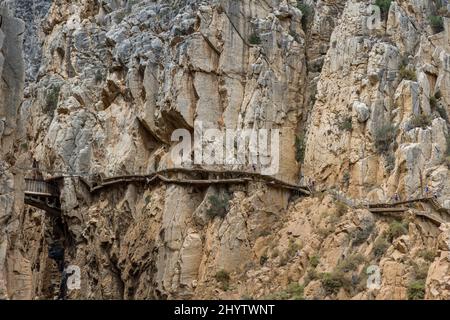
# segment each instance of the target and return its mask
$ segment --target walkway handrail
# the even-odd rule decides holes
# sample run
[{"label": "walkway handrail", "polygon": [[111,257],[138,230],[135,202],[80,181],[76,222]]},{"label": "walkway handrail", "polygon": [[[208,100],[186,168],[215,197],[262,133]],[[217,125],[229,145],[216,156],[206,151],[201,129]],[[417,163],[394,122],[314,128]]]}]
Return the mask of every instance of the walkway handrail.
[{"label": "walkway handrail", "polygon": [[[214,170],[191,168],[168,168],[145,175],[124,175],[105,178],[101,178],[93,183],[90,183],[83,178],[83,182],[89,186],[91,192],[101,189],[104,187],[118,183],[129,182],[151,182],[157,179],[164,182],[177,184],[225,184],[240,183],[252,181],[260,181],[286,189],[296,190],[308,195],[312,194],[307,187],[298,185],[280,180],[280,179],[254,172],[231,170]],[[235,177],[231,178],[223,178],[192,179],[170,178],[167,175],[171,173],[197,174],[230,175]],[[65,177],[56,177],[46,180],[51,181],[64,178]]]},{"label": "walkway handrail", "polygon": [[44,195],[45,196],[58,197],[59,195],[59,189],[53,184],[44,180],[34,179],[30,179],[26,178],[25,181],[25,193],[28,194]]}]

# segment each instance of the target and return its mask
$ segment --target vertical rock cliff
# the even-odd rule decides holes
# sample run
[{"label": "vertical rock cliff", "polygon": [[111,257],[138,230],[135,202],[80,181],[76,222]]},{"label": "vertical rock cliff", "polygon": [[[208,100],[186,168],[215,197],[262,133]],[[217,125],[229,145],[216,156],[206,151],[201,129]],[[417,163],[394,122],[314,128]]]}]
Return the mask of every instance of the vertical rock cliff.
[{"label": "vertical rock cliff", "polygon": [[[1,1],[0,62],[0,296],[13,299],[173,299],[177,298],[372,299],[448,299],[450,197],[449,170],[450,164],[448,60],[450,50],[448,8],[439,1],[273,0],[174,0],[168,1],[128,0]],[[192,133],[199,122],[206,128],[246,130],[280,129],[280,169],[269,179],[251,179],[245,183],[211,184],[175,183],[191,179],[217,180],[217,170],[258,172],[259,168],[216,165],[189,166],[195,173],[177,172],[157,181],[130,179],[177,167],[171,156],[176,144],[170,137],[175,129],[184,129]],[[60,191],[57,211],[45,210],[24,203],[25,178],[45,180]],[[67,289],[64,265],[79,267],[81,287]],[[278,186],[274,181],[311,188],[309,196]],[[393,197],[414,201],[392,208]],[[367,204],[384,204],[373,209]]]},{"label": "vertical rock cliff", "polygon": [[[24,23],[20,20],[13,17],[7,7],[0,3],[0,125],[0,297],[8,297],[9,290],[16,286],[22,288],[26,288],[28,284],[27,271],[22,270],[21,256],[17,256],[12,262],[9,258],[9,246],[14,240],[12,232],[17,230],[17,215],[23,208],[23,201],[20,196],[20,174],[16,175],[14,168],[15,160],[15,149],[14,144],[18,123],[19,108],[23,98],[24,78],[24,64],[22,50],[22,35],[24,28]],[[30,292],[18,290],[18,297],[31,297]]]}]

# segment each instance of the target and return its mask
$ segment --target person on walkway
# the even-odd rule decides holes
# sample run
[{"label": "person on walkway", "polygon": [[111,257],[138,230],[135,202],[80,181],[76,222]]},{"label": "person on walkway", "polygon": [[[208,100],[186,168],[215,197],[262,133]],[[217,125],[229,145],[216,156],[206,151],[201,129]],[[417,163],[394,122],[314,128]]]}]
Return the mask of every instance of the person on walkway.
[{"label": "person on walkway", "polygon": [[299,183],[300,185],[304,183],[305,179],[304,175],[302,174],[304,173],[300,173],[299,178]]},{"label": "person on walkway", "polygon": [[426,197],[428,197],[429,191],[429,187],[427,184],[425,188],[425,193]]},{"label": "person on walkway", "polygon": [[394,198],[395,202],[399,202],[400,200],[399,194],[397,193],[395,193]]}]

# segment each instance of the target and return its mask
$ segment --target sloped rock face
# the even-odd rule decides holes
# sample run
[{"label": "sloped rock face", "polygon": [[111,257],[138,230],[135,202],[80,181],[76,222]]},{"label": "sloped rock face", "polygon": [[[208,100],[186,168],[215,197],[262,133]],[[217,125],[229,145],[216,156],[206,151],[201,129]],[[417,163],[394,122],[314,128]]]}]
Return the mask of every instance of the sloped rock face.
[{"label": "sloped rock face", "polygon": [[[448,135],[448,20],[444,18],[444,31],[434,34],[427,21],[437,8],[427,1],[394,1],[378,22],[368,1],[306,1],[300,5],[295,0],[250,1],[244,0],[178,1],[64,0],[50,5],[50,1],[3,1],[14,15],[26,21],[26,29],[17,18],[3,18],[1,44],[0,66],[13,66],[20,78],[2,71],[13,91],[3,86],[0,114],[1,161],[6,169],[1,170],[0,245],[0,295],[14,299],[27,298],[51,299],[60,294],[61,272],[48,253],[55,242],[63,245],[67,264],[80,267],[81,288],[68,291],[66,298],[77,299],[271,298],[394,299],[420,298],[439,299],[447,297],[448,251],[445,224],[439,228],[414,213],[433,209],[425,205],[412,205],[398,223],[394,217],[371,214],[360,203],[389,201],[396,192],[402,199],[423,197],[426,185],[443,207],[449,204]],[[259,182],[225,187],[120,183],[91,193],[82,181],[115,176],[146,174],[173,166],[171,132],[181,128],[192,132],[199,121],[205,128],[248,129],[274,128],[280,130],[280,170],[273,176],[292,183],[314,182],[315,190],[323,190],[306,199]],[[45,178],[66,175],[61,181],[61,220],[23,204],[23,176],[37,173],[26,169],[37,165]],[[20,38],[7,27],[14,22],[24,30],[25,47],[20,49]]]}]

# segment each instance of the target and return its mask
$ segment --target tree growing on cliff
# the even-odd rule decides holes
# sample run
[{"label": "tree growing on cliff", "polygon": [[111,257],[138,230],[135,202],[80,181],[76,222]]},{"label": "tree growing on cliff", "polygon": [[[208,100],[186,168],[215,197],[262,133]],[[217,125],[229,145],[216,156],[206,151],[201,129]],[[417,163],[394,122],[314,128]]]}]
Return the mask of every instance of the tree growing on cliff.
[{"label": "tree growing on cliff", "polygon": [[231,198],[231,197],[227,192],[223,192],[219,194],[215,194],[211,195],[208,199],[210,205],[207,211],[208,216],[212,218],[216,217],[218,217],[216,216],[224,218],[229,209],[229,202]]},{"label": "tree growing on cliff", "polygon": [[387,123],[376,129],[375,132],[374,136],[375,142],[375,146],[378,153],[381,154],[386,153],[389,149],[390,145],[393,143],[396,135],[397,129],[393,124],[389,123]]}]

